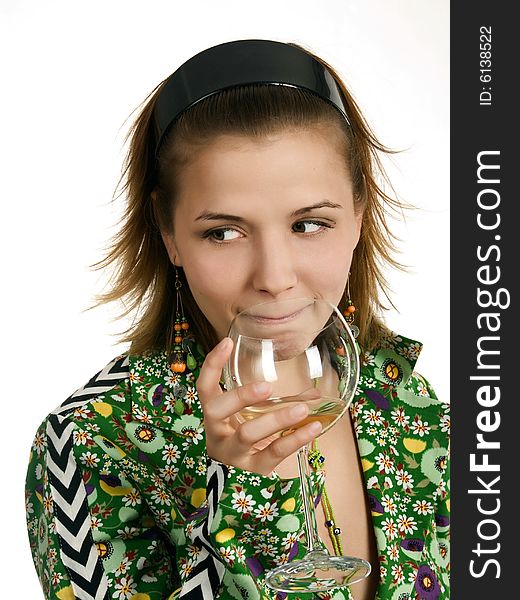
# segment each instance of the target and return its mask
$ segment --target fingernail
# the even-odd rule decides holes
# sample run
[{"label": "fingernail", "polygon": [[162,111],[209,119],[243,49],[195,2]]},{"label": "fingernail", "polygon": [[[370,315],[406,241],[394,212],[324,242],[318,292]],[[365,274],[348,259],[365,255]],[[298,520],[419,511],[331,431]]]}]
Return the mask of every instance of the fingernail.
[{"label": "fingernail", "polygon": [[302,417],[304,416],[306,412],[306,408],[304,405],[300,404],[300,405],[295,406],[290,409],[290,416],[293,417]]},{"label": "fingernail", "polygon": [[315,435],[322,431],[322,426],[320,422],[318,421],[313,421],[309,426],[309,432],[313,435]]},{"label": "fingernail", "polygon": [[218,343],[216,348],[220,351],[223,351],[227,349],[230,342],[231,341],[229,337],[225,337]]},{"label": "fingernail", "polygon": [[269,390],[270,392],[270,384],[262,381],[263,382],[257,382],[253,384],[253,390],[255,393],[262,394],[268,393]]}]

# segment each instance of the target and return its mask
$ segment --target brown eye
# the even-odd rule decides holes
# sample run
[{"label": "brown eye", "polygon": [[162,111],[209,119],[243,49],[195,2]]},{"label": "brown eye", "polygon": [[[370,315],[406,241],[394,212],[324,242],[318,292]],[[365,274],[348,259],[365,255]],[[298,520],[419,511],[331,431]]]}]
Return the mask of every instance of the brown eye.
[{"label": "brown eye", "polygon": [[317,233],[323,230],[323,228],[330,228],[329,224],[317,221],[305,221],[299,221],[293,224],[292,228],[294,232],[308,234]]},{"label": "brown eye", "polygon": [[224,241],[225,239],[225,230],[215,230],[211,232],[211,236],[214,240],[219,241]]},{"label": "brown eye", "polygon": [[234,229],[230,228],[217,228],[204,233],[203,237],[215,242],[220,243],[231,241],[240,237],[241,236],[240,232]]}]

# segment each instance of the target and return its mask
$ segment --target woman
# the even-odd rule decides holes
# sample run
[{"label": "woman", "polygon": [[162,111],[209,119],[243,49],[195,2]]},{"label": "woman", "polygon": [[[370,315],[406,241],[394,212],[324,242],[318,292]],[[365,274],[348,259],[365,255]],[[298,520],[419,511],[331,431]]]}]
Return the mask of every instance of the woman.
[{"label": "woman", "polygon": [[[387,151],[373,136],[349,92],[329,64],[299,46],[264,40],[243,40],[212,47],[189,60],[152,92],[132,128],[125,174],[128,209],[109,256],[97,266],[118,266],[114,287],[101,301],[126,298],[139,315],[127,336],[129,352],[115,359],[46,418],[35,437],[27,479],[28,527],[34,561],[46,598],[284,598],[264,585],[265,571],[304,554],[303,521],[295,458],[296,449],[318,437],[320,426],[308,424],[281,438],[275,434],[302,421],[309,409],[303,404],[241,424],[233,417],[241,408],[269,398],[269,385],[261,382],[228,392],[218,382],[232,346],[226,335],[231,319],[243,309],[265,300],[304,297],[322,298],[355,315],[362,355],[362,375],[349,415],[319,438],[319,451],[327,460],[315,462],[322,488],[319,531],[330,551],[366,558],[373,567],[369,578],[322,598],[448,598],[448,414],[425,379],[413,371],[422,344],[388,331],[381,322],[378,290],[386,291],[382,263],[397,264],[391,256],[392,236],[385,223],[386,207],[400,205],[385,195],[376,185],[377,151]],[[311,599],[310,592],[292,596]],[[333,505],[332,519],[325,498]]]}]

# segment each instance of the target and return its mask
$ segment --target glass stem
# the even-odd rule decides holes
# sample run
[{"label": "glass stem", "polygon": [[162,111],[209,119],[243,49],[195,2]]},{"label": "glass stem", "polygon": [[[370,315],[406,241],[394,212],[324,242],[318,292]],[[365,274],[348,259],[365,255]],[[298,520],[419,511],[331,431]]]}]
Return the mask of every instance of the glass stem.
[{"label": "glass stem", "polygon": [[299,449],[297,455],[298,468],[301,485],[305,522],[305,527],[307,542],[307,553],[319,552],[328,553],[326,548],[319,536],[316,522],[315,507],[313,499],[312,486],[310,466],[308,461],[309,445]]}]

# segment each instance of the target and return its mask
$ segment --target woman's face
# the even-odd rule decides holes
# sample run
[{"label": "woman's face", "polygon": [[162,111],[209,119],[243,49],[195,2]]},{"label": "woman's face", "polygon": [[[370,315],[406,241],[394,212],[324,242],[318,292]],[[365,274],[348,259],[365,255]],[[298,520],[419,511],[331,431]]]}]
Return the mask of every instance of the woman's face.
[{"label": "woman's face", "polygon": [[267,300],[306,297],[321,298],[337,305],[341,299],[347,280],[353,252],[359,238],[362,214],[355,213],[351,180],[338,144],[336,131],[329,126],[321,125],[309,129],[284,131],[260,140],[239,136],[221,136],[197,153],[195,159],[183,168],[178,186],[179,193],[173,216],[174,233],[162,233],[172,263],[183,268],[195,300],[220,338],[224,337],[234,316],[244,309]]}]

